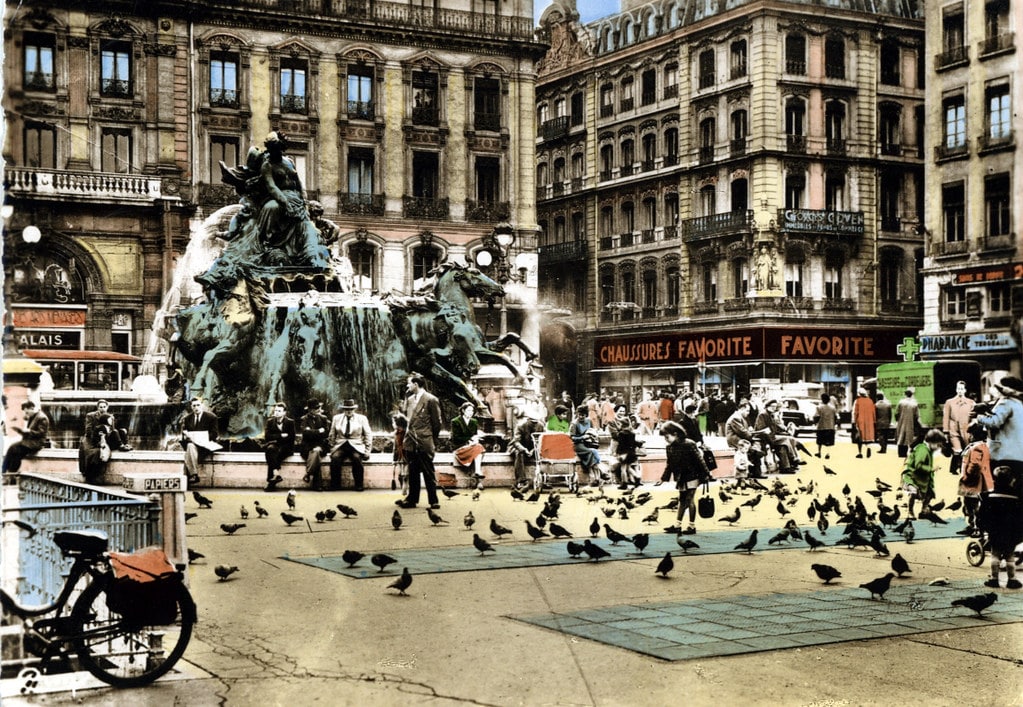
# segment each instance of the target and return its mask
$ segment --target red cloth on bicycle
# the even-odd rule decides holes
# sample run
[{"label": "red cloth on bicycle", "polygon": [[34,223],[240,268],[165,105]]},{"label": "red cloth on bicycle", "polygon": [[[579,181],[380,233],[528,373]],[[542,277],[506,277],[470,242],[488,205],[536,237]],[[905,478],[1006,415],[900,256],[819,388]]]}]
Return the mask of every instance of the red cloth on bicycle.
[{"label": "red cloth on bicycle", "polygon": [[109,553],[110,561],[117,578],[128,577],[139,582],[149,582],[168,574],[173,574],[177,571],[162,549],[157,547],[140,549],[133,553]]}]

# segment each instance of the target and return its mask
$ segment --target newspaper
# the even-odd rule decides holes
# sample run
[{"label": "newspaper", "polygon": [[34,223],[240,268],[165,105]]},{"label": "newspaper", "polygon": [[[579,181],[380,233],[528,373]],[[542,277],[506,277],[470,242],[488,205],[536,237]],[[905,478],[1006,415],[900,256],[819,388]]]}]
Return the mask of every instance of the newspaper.
[{"label": "newspaper", "polygon": [[208,430],[186,430],[182,434],[199,447],[208,451],[213,452],[221,450],[224,446],[210,439]]}]

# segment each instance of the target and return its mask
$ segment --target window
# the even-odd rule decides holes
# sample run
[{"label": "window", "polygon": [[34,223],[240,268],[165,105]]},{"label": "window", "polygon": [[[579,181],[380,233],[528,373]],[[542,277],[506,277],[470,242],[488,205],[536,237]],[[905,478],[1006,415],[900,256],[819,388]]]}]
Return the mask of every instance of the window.
[{"label": "window", "polygon": [[1011,137],[1011,110],[1008,84],[988,87],[987,92],[987,119],[988,133],[987,137],[994,141],[1007,139]]},{"label": "window", "polygon": [[614,92],[612,84],[607,84],[602,86],[600,92],[600,99],[601,103],[600,114],[601,117],[607,117],[613,115],[614,111],[614,107],[613,103],[614,99]]},{"label": "window", "polygon": [[701,162],[712,161],[714,157],[714,147],[716,139],[716,122],[714,118],[710,117],[702,120],[699,125],[699,157]]},{"label": "window", "polygon": [[582,178],[585,174],[585,168],[584,155],[580,152],[572,154],[571,161],[571,176],[573,180]]},{"label": "window", "polygon": [[670,192],[665,194],[664,199],[664,220],[665,226],[674,228],[678,222],[679,214],[679,198],[677,192]]},{"label": "window", "polygon": [[700,53],[698,61],[699,65],[698,73],[700,89],[711,87],[715,85],[715,57],[713,49],[708,49]]},{"label": "window", "polygon": [[368,196],[374,194],[374,176],[375,154],[373,148],[351,147],[348,152],[348,193]]},{"label": "window", "polygon": [[26,123],[24,130],[24,164],[28,167],[44,169],[56,169],[56,132],[53,127],[34,123]]},{"label": "window", "polygon": [[732,263],[733,298],[744,298],[749,288],[749,267],[747,258],[736,258]]},{"label": "window", "polygon": [[900,174],[893,170],[882,170],[879,179],[879,213],[882,231],[899,231],[899,206],[902,189]]},{"label": "window", "polygon": [[605,206],[601,208],[600,221],[600,232],[601,236],[608,237],[614,235],[614,223],[613,210],[611,206]]},{"label": "window", "polygon": [[546,162],[542,162],[538,164],[536,172],[536,182],[539,187],[542,188],[549,183],[548,172],[548,166]]},{"label": "window", "polygon": [[438,153],[415,151],[413,155],[412,174],[413,196],[426,199],[438,199],[439,161]]},{"label": "window", "polygon": [[801,260],[795,261],[791,260],[787,260],[784,266],[785,290],[788,297],[803,297],[803,278],[804,262]]},{"label": "window", "polygon": [[880,62],[880,80],[882,84],[894,86],[899,86],[901,82],[900,67],[901,69],[901,54],[899,45],[897,40],[892,38],[885,38],[881,43],[879,56]]},{"label": "window", "polygon": [[900,290],[899,286],[901,266],[901,260],[891,255],[882,255],[879,267],[879,286],[881,302],[890,307],[898,304],[900,297]]},{"label": "window", "polygon": [[600,147],[600,159],[601,171],[600,178],[605,181],[612,179],[612,171],[614,166],[613,149],[612,145],[607,144]]},{"label": "window", "polygon": [[31,91],[52,91],[56,89],[54,62],[55,50],[55,41],[53,35],[41,35],[33,33],[24,33],[24,89]]},{"label": "window", "polygon": [[993,315],[1011,314],[1011,290],[1010,285],[991,285],[988,290],[988,310]]},{"label": "window", "polygon": [[117,173],[132,173],[132,139],[130,130],[124,129],[109,128],[103,130],[101,134],[101,171]]},{"label": "window", "polygon": [[901,155],[901,111],[898,104],[886,103],[879,106],[879,133],[878,138],[881,154],[886,155]]},{"label": "window", "polygon": [[842,298],[842,278],[844,262],[840,255],[833,253],[828,253],[825,258],[824,269],[824,297],[827,299],[836,300]]},{"label": "window", "polygon": [[985,5],[985,31],[984,52],[990,52],[997,51],[1012,46],[1013,37],[1009,28],[1009,0],[993,0]]},{"label": "window", "polygon": [[678,96],[678,65],[675,63],[670,63],[664,67],[664,98],[672,98]]},{"label": "window", "polygon": [[737,110],[732,113],[730,121],[731,135],[731,152],[734,154],[740,154],[746,151],[746,140],[748,129],[748,115],[746,110]]},{"label": "window", "polygon": [[623,23],[622,36],[624,43],[628,44],[634,42],[636,38],[635,26],[631,21],[627,20]]},{"label": "window", "polygon": [[943,186],[942,193],[943,227],[945,242],[961,242],[965,240],[965,189],[962,182]]},{"label": "window", "polygon": [[799,34],[788,34],[785,39],[785,72],[792,75],[806,75],[806,40],[804,36]]},{"label": "window", "polygon": [[717,302],[717,272],[718,268],[716,263],[705,263],[702,267],[702,299],[706,302]]},{"label": "window", "polygon": [[413,102],[412,117],[413,123],[418,125],[439,126],[439,102],[438,89],[439,83],[437,73],[416,71],[412,75],[412,86]]},{"label": "window", "polygon": [[790,209],[796,209],[803,208],[805,188],[805,175],[787,175],[785,181],[785,208]]},{"label": "window", "polygon": [[500,158],[494,157],[476,157],[475,171],[477,191],[477,200],[482,203],[494,204],[500,201],[501,194],[500,165]]},{"label": "window", "polygon": [[654,162],[657,156],[656,143],[656,135],[653,133],[648,133],[642,137],[642,150],[643,154],[642,161],[642,166],[644,171],[648,171],[654,169]]},{"label": "window", "polygon": [[600,275],[601,305],[602,309],[604,309],[613,302],[616,301],[615,296],[615,291],[614,276],[612,272],[608,271],[603,271]]},{"label": "window", "polygon": [[828,150],[834,152],[845,152],[845,131],[846,107],[842,102],[835,100],[825,102],[825,125],[826,141]]},{"label": "window", "polygon": [[474,84],[474,125],[477,130],[500,131],[500,83],[499,79],[476,77]]},{"label": "window", "polygon": [[369,291],[376,289],[375,276],[376,250],[370,243],[357,242],[350,245],[348,249],[348,257],[352,266],[354,283],[356,290]]},{"label": "window", "polygon": [[217,52],[210,52],[210,92],[209,101],[211,106],[226,107],[237,107],[239,103],[238,82],[238,60],[234,55]]},{"label": "window", "polygon": [[621,275],[622,289],[622,301],[627,302],[636,303],[637,299],[636,294],[636,276],[633,270],[629,269],[623,271]]},{"label": "window", "polygon": [[680,271],[678,266],[668,266],[665,272],[665,284],[666,288],[665,295],[665,304],[667,309],[676,313],[681,300],[680,285]]},{"label": "window", "polygon": [[566,108],[566,102],[564,97],[559,97],[555,100],[554,107],[554,111],[555,117],[561,118],[562,117],[567,117]]},{"label": "window", "polygon": [[648,105],[652,103],[656,100],[656,74],[654,70],[650,69],[641,73],[641,105]]},{"label": "window", "polygon": [[634,204],[630,201],[622,204],[621,209],[621,223],[622,233],[632,233],[635,229],[635,215]]},{"label": "window", "polygon": [[226,166],[234,166],[240,164],[239,145],[239,141],[237,137],[218,136],[215,135],[210,137],[210,154],[209,173],[212,181],[220,174],[219,165],[222,161]]},{"label": "window", "polygon": [[749,184],[747,179],[743,178],[737,178],[732,180],[730,185],[731,211],[733,214],[747,211],[749,207]]},{"label": "window", "polygon": [[549,105],[546,103],[541,103],[537,108],[537,122],[538,134],[541,133],[543,126],[549,119]]},{"label": "window", "polygon": [[644,270],[642,274],[643,284],[643,300],[642,305],[645,310],[653,310],[657,305],[657,279],[655,270]]},{"label": "window", "polygon": [[440,259],[440,254],[437,248],[427,245],[422,245],[413,249],[412,256],[413,289],[418,289],[424,284],[430,273],[438,264]]},{"label": "window", "polygon": [[949,149],[962,148],[966,143],[966,125],[965,102],[963,95],[957,95],[945,99],[944,106],[945,139],[944,144],[945,148]]},{"label": "window", "polygon": [[825,207],[827,210],[840,211],[845,210],[846,205],[845,200],[845,194],[846,182],[844,174],[836,172],[828,172],[825,177]]},{"label": "window", "polygon": [[347,114],[349,118],[368,120],[372,120],[375,115],[373,94],[374,72],[373,68],[365,65],[349,65],[347,79]]},{"label": "window", "polygon": [[630,139],[621,141],[621,171],[623,175],[631,174],[633,165],[635,161],[635,149],[633,140]]},{"label": "window", "polygon": [[562,216],[557,216],[554,221],[553,243],[565,243],[566,228],[565,218]]},{"label": "window", "polygon": [[700,189],[699,196],[699,210],[701,215],[706,216],[711,216],[717,213],[716,199],[717,195],[716,185],[712,184],[708,184]]},{"label": "window", "polygon": [[730,78],[735,79],[747,76],[748,70],[748,57],[747,44],[746,40],[735,40],[730,46]]},{"label": "window", "polygon": [[658,225],[657,214],[657,203],[655,198],[651,197],[647,197],[642,200],[643,222],[643,226],[644,230],[652,230]]},{"label": "window", "polygon": [[961,6],[954,11],[945,14],[942,21],[942,46],[945,54],[949,61],[957,61],[965,57],[965,33],[964,16]]},{"label": "window", "polygon": [[560,157],[555,159],[553,173],[553,181],[556,185],[565,182],[565,162],[563,158]]},{"label": "window", "polygon": [[805,134],[806,101],[801,98],[791,98],[786,101],[785,108],[785,122],[787,149],[794,152],[805,152],[806,147]]},{"label": "window", "polygon": [[586,236],[585,229],[585,218],[583,213],[579,212],[575,212],[571,214],[572,233],[573,241],[584,241]]},{"label": "window", "polygon": [[674,28],[678,26],[680,19],[680,13],[679,8],[677,4],[671,4],[668,15],[668,24],[669,28]]},{"label": "window", "polygon": [[305,62],[290,60],[282,60],[280,72],[281,76],[280,98],[281,112],[296,113],[307,113],[306,79],[307,75]]},{"label": "window", "polygon": [[985,201],[986,223],[985,235],[989,237],[1006,236],[1011,233],[1010,190],[1010,179],[1008,174],[1004,173],[985,178]]},{"label": "window", "polygon": [[131,48],[129,43],[104,41],[101,45],[100,55],[101,59],[100,76],[100,94],[105,97],[112,97],[125,98],[130,97],[132,88],[131,83]]},{"label": "window", "polygon": [[634,107],[634,81],[632,77],[627,77],[622,80],[621,85],[620,110],[625,111],[632,110]]},{"label": "window", "polygon": [[678,128],[667,128],[664,134],[664,151],[665,157],[664,162],[665,166],[673,166],[678,164]]},{"label": "window", "polygon": [[946,318],[952,319],[963,318],[966,316],[967,302],[967,293],[963,288],[950,289],[944,291],[945,299],[945,310]]},{"label": "window", "polygon": [[583,125],[584,120],[584,94],[581,92],[576,92],[571,96],[570,115],[571,126]]},{"label": "window", "polygon": [[845,56],[845,48],[843,39],[839,37],[828,37],[825,41],[825,76],[828,78],[845,79],[846,75]]}]

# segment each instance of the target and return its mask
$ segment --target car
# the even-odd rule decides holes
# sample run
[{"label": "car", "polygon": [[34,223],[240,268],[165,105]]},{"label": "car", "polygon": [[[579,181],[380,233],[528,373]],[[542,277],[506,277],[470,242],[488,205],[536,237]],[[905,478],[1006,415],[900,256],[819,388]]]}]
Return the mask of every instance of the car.
[{"label": "car", "polygon": [[780,399],[782,420],[790,435],[796,436],[802,431],[812,430],[816,429],[815,417],[818,401],[802,398],[789,397]]}]

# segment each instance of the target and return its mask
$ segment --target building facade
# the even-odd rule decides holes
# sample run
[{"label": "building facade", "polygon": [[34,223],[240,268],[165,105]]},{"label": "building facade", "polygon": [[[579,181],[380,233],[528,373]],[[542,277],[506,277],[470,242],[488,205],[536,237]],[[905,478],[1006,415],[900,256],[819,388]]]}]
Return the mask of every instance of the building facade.
[{"label": "building facade", "polygon": [[[536,225],[533,186],[534,62],[543,49],[534,37],[531,0],[438,0],[428,3],[329,0],[122,3],[116,2],[7,2],[5,17],[5,246],[6,297],[18,344],[29,349],[105,350],[141,356],[148,350],[153,322],[185,302],[164,302],[177,277],[189,279],[190,243],[221,207],[238,202],[234,189],[222,183],[220,163],[234,167],[273,130],[284,131],[307,194],[338,227],[338,250],[351,261],[357,286],[366,292],[412,291],[444,259],[473,261],[480,250],[494,251],[490,268],[508,282],[509,295],[499,314],[482,304],[480,320],[495,338],[501,325],[535,339]],[[495,229],[515,236],[510,246],[495,250]]]},{"label": "building facade", "polygon": [[1023,16],[1017,1],[970,1],[937,3],[927,13],[927,186],[926,251],[924,263],[924,326],[921,338],[922,355],[932,358],[967,358],[980,360],[987,375],[1006,371],[1020,376],[1020,319],[1023,315],[1023,260],[1016,220],[1023,209],[1023,197],[1018,180],[1023,170],[1023,156],[1015,140],[1023,131],[1023,119],[1016,103],[1023,92],[1014,37],[1023,30]]},{"label": "building facade", "polygon": [[[852,394],[858,379],[874,377],[876,364],[903,359],[896,347],[919,331],[924,300],[917,268],[923,263],[924,157],[924,28],[922,4],[914,2],[868,3],[850,0],[832,2],[624,3],[622,13],[580,26],[574,2],[561,0],[541,18],[542,38],[552,46],[538,66],[536,147],[541,299],[555,307],[544,323],[543,342],[552,342],[549,375],[578,391],[612,387],[635,401],[642,392],[683,386],[746,388],[759,379],[821,382],[840,393]],[[574,345],[578,362],[565,352]]]}]

